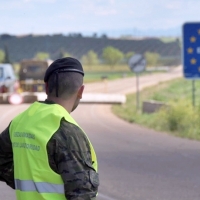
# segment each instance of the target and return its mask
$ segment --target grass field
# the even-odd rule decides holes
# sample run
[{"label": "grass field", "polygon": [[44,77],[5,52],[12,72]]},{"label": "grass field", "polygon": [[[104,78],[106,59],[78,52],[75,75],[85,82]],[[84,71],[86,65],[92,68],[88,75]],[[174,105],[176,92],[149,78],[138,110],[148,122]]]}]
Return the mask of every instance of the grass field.
[{"label": "grass field", "polygon": [[129,69],[128,65],[118,65],[112,68],[110,66],[104,65],[99,65],[95,66],[91,66],[93,67],[88,66],[84,66],[85,75],[84,80],[85,83],[100,81],[105,78],[108,80],[118,79],[123,77],[127,77],[134,76],[134,73]]},{"label": "grass field", "polygon": [[[154,129],[163,131],[171,133],[177,136],[200,140],[200,94],[200,81],[195,81],[195,93],[193,93],[192,81],[180,78],[169,82],[164,82],[156,86],[147,88],[143,90],[140,94],[140,105],[139,109],[136,109],[136,95],[132,94],[127,96],[127,102],[123,105],[115,105],[111,108],[115,114],[121,118],[132,123],[137,123]],[[142,113],[142,102],[146,100],[154,100],[164,102],[169,105],[168,109],[161,109],[159,112],[151,114]]]},{"label": "grass field", "polygon": [[[83,66],[84,68],[85,73],[84,80],[85,83],[96,82],[100,81],[105,78],[108,80],[120,79],[121,78],[135,76],[135,72],[131,71],[128,65],[117,65],[112,68],[110,66],[106,65],[98,65],[96,66],[91,66],[93,67],[87,66]],[[139,74],[141,75],[152,72],[156,73],[160,71],[156,68],[151,71],[149,71],[147,70]],[[148,66],[147,69],[149,69]],[[162,69],[160,70],[161,71],[162,71]],[[151,67],[150,68],[151,70]],[[165,72],[165,69],[164,70]]]},{"label": "grass field", "polygon": [[103,79],[112,80],[121,78],[126,77],[134,76],[134,73],[130,71],[129,72],[123,71],[125,72],[117,71],[113,71],[115,72],[109,71],[101,71],[97,72],[93,71],[95,72],[89,71],[91,72],[86,72],[85,75],[84,79],[85,83],[100,81]]}]

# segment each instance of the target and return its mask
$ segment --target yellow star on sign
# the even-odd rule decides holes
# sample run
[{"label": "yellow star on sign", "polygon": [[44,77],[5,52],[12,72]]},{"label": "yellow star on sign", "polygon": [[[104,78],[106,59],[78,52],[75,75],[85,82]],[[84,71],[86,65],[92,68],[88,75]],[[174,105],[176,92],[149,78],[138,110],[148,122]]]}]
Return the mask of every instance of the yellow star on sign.
[{"label": "yellow star on sign", "polygon": [[190,60],[191,64],[196,64],[197,60],[196,62],[196,58],[195,60],[194,58]]},{"label": "yellow star on sign", "polygon": [[192,54],[193,52],[193,48],[188,48],[187,50],[189,54]]},{"label": "yellow star on sign", "polygon": [[192,36],[190,39],[190,42],[194,42],[192,43],[196,42],[196,37]]}]

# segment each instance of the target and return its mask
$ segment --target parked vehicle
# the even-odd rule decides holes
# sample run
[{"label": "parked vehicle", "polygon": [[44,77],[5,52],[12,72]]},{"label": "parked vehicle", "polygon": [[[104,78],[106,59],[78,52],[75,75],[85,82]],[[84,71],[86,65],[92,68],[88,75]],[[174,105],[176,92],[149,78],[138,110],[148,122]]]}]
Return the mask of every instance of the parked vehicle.
[{"label": "parked vehicle", "polygon": [[17,80],[14,72],[13,67],[11,64],[7,64],[8,63],[4,64],[0,64],[0,93],[12,93],[16,90]]},{"label": "parked vehicle", "polygon": [[20,89],[23,92],[44,92],[44,82],[43,80],[45,72],[48,67],[52,62],[51,60],[43,61],[33,59],[31,60],[22,60],[20,63],[19,79]]}]

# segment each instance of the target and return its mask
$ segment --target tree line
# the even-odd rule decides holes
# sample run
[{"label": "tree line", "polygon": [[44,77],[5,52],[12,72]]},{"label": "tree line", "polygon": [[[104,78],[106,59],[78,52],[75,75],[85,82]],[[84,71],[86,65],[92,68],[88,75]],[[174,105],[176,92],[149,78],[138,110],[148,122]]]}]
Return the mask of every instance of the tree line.
[{"label": "tree line", "polygon": [[[97,53],[93,50],[89,50],[86,54],[81,57],[81,62],[85,65],[89,66],[94,66],[100,64],[104,64],[109,65],[112,70],[116,65],[121,64],[128,64],[129,59],[136,53],[132,52],[124,53],[117,48],[110,46],[105,47],[103,50],[101,58],[99,58]],[[147,66],[154,66],[163,65],[161,66],[173,64],[173,61],[169,59],[162,60],[161,56],[157,53],[151,52],[145,52],[145,54],[143,55],[146,60]],[[0,62],[3,63],[10,63],[9,57],[9,53],[6,47],[5,45],[4,50],[0,49]],[[37,52],[34,57],[36,59],[40,60],[44,60],[51,59],[50,54],[46,52]],[[70,56],[74,57],[71,55],[67,52],[62,49],[61,48],[59,58],[61,58]]]}]

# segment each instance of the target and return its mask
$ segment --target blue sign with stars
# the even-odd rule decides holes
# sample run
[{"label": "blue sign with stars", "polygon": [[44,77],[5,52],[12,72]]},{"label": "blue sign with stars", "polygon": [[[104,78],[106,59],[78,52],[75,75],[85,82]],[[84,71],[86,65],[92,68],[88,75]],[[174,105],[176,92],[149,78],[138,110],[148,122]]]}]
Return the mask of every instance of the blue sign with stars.
[{"label": "blue sign with stars", "polygon": [[184,77],[190,79],[199,79],[200,77],[200,22],[198,23],[185,23],[183,26],[183,67]]}]

